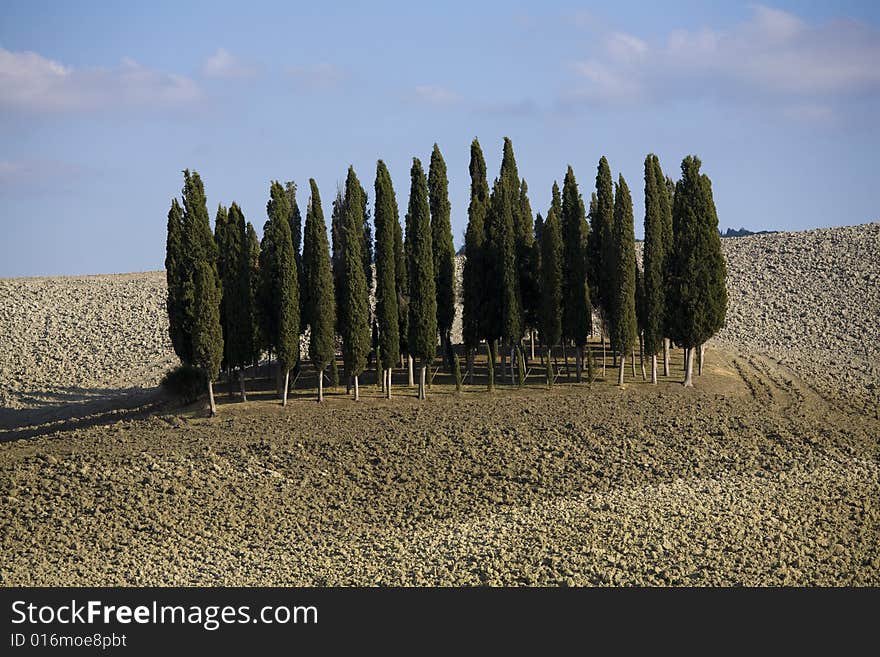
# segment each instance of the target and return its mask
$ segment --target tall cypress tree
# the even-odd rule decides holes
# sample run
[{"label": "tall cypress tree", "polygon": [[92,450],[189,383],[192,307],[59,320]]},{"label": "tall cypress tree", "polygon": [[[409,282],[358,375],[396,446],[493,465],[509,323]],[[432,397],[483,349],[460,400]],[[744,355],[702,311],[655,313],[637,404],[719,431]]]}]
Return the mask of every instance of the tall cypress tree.
[{"label": "tall cypress tree", "polygon": [[563,246],[561,228],[555,209],[551,207],[541,232],[541,332],[547,347],[547,368],[551,367],[550,361],[553,346],[558,345],[562,337],[562,299],[563,265]]},{"label": "tall cypress tree", "polygon": [[323,372],[335,358],[335,321],[336,310],[327,231],[318,188],[313,178],[309,180],[311,196],[307,208],[303,252],[303,290],[308,291],[305,297],[303,321],[310,327],[309,356],[317,372],[318,384],[318,402],[323,401]]},{"label": "tall cypress tree", "polygon": [[[287,181],[285,184],[285,191],[290,209],[290,213],[288,218],[297,270],[298,281],[302,282],[302,216],[296,198],[297,186],[294,181]],[[300,314],[302,314],[302,306],[303,300],[302,295],[300,295]]]},{"label": "tall cypress tree", "polygon": [[169,333],[174,350],[181,362],[191,362],[192,356],[191,336],[188,328],[183,286],[186,275],[186,255],[184,249],[184,238],[183,211],[175,197],[171,203],[168,215],[165,267],[166,271],[167,293],[166,304],[169,320]]},{"label": "tall cypress tree", "polygon": [[239,368],[240,391],[243,401],[247,401],[244,380],[244,368],[254,361],[253,303],[253,294],[251,281],[250,254],[247,228],[243,214],[237,203],[233,202],[229,209],[226,233],[227,262],[226,276],[223,280],[223,307],[225,311],[225,323],[223,327],[224,341],[224,349],[228,366]]},{"label": "tall cypress tree", "polygon": [[[368,296],[373,292],[373,241],[371,219],[371,215],[368,204],[368,196],[366,191],[358,181],[359,188],[360,214],[362,223],[361,228],[361,251],[365,283]],[[368,313],[370,311],[368,303]]]},{"label": "tall cypress tree", "polygon": [[398,219],[393,225],[394,233],[394,248],[395,282],[398,303],[399,349],[400,354],[407,355],[407,359],[411,364],[411,357],[408,346],[409,322],[409,302],[407,264],[407,260],[404,242],[403,230]]},{"label": "tall cypress tree", "polygon": [[270,296],[270,310],[274,332],[270,337],[277,351],[280,371],[285,376],[282,391],[282,405],[286,405],[290,370],[299,360],[299,338],[300,310],[299,287],[297,272],[289,221],[290,209],[288,197],[280,183],[273,180],[270,190],[270,199],[267,204],[267,227],[272,247],[272,257],[267,260],[270,270],[265,278]]},{"label": "tall cypress tree", "polygon": [[532,211],[528,195],[528,186],[524,178],[520,183],[518,202],[519,210],[516,243],[519,285],[522,310],[522,324],[534,338],[532,331],[538,327],[540,306],[538,264],[536,256],[535,233]]},{"label": "tall cypress tree", "polygon": [[431,244],[431,232],[427,185],[424,172],[420,161],[414,157],[411,172],[411,187],[407,217],[407,269],[409,280],[409,334],[408,345],[411,355],[422,358],[419,380],[419,399],[425,399],[425,372],[427,365],[435,356],[437,331],[436,316],[436,293],[434,281],[433,256]]},{"label": "tall cypress tree", "polygon": [[331,262],[334,280],[335,300],[337,312],[336,317],[336,330],[339,334],[343,334],[343,325],[344,315],[342,311],[344,275],[343,256],[343,243],[344,223],[345,201],[342,186],[337,186],[336,196],[332,204],[331,221],[330,229],[332,248]]},{"label": "tall cypress tree", "polygon": [[369,314],[369,300],[364,268],[363,237],[364,202],[361,185],[351,165],[346,178],[342,233],[342,290],[340,296],[341,302],[338,310],[342,318],[343,354],[348,375],[353,379],[355,401],[359,400],[359,389],[358,378],[365,368],[371,340]]},{"label": "tall cypress tree", "polygon": [[622,175],[620,175],[616,191],[613,231],[614,297],[611,318],[612,340],[620,356],[618,384],[623,385],[625,357],[633,348],[637,335],[637,322],[635,304],[636,282],[633,213],[630,191]]},{"label": "tall cypress tree", "polygon": [[591,235],[592,239],[591,260],[592,274],[598,294],[598,304],[606,318],[610,317],[613,310],[614,291],[616,287],[613,281],[614,269],[613,259],[614,251],[613,231],[614,219],[614,191],[610,167],[606,158],[602,155],[598,165],[596,181],[596,209],[592,218]]},{"label": "tall cypress tree", "polygon": [[397,203],[390,175],[384,161],[378,160],[375,184],[376,264],[376,312],[379,334],[379,352],[386,379],[384,385],[387,399],[391,399],[392,370],[400,356],[400,345],[398,307],[398,293],[396,287],[397,269],[395,263],[395,226],[399,227],[399,216]]},{"label": "tall cypress tree", "polygon": [[644,274],[643,286],[644,290],[644,351],[651,359],[651,382],[657,384],[657,354],[663,346],[664,328],[666,312],[665,267],[666,263],[665,222],[664,216],[666,201],[665,179],[656,177],[659,163],[655,155],[649,154],[645,161],[645,211],[643,264]]},{"label": "tall cypress tree", "polygon": [[218,376],[224,349],[222,331],[220,324],[220,303],[222,294],[216,270],[209,261],[203,259],[195,261],[193,278],[194,300],[192,333],[193,355],[193,364],[203,370],[208,382],[208,388],[211,416],[216,416],[216,407],[213,392],[213,382]]},{"label": "tall cypress tree", "polygon": [[228,370],[230,366],[229,355],[228,322],[227,318],[229,305],[232,297],[231,292],[233,283],[231,277],[234,273],[231,261],[232,257],[230,250],[228,223],[228,211],[221,203],[218,207],[215,217],[214,239],[217,247],[217,268],[222,294],[220,306],[220,321],[224,339],[224,351],[221,363],[221,370]]},{"label": "tall cypress tree", "polygon": [[701,161],[695,156],[688,156],[681,162],[682,177],[676,185],[673,210],[673,244],[670,256],[670,284],[668,302],[671,320],[671,338],[680,346],[688,350],[684,386],[692,386],[693,350],[699,347],[723,325],[727,304],[726,281],[726,267],[721,247],[710,180],[700,173]]},{"label": "tall cypress tree", "polygon": [[577,381],[581,381],[583,350],[591,329],[591,311],[584,246],[585,209],[577,185],[573,170],[569,165],[565,176],[563,188],[561,225],[563,249],[563,277],[562,286],[563,314],[562,329],[564,339],[573,341],[577,349],[576,367]]},{"label": "tall cypress tree", "polygon": [[454,272],[454,248],[450,217],[450,204],[448,194],[448,182],[446,165],[439,148],[435,142],[433,148],[429,167],[428,180],[429,200],[431,223],[433,260],[436,294],[437,318],[437,326],[440,336],[442,348],[442,354],[447,366],[451,369],[452,364],[447,357],[450,347],[450,334],[455,315]]},{"label": "tall cypress tree", "polygon": [[470,200],[468,211],[468,223],[465,236],[465,260],[462,278],[463,299],[462,336],[468,355],[468,375],[473,377],[473,353],[482,338],[486,338],[485,303],[486,274],[485,269],[486,226],[489,198],[489,191],[486,176],[486,165],[479,142],[475,137],[471,145],[469,170],[471,179]]},{"label": "tall cypress tree", "polygon": [[261,279],[259,265],[260,243],[255,230],[251,222],[247,222],[247,246],[249,258],[249,262],[252,308],[252,322],[254,357],[254,363],[257,364],[265,347],[265,339],[262,333],[259,315],[260,311],[259,300]]}]

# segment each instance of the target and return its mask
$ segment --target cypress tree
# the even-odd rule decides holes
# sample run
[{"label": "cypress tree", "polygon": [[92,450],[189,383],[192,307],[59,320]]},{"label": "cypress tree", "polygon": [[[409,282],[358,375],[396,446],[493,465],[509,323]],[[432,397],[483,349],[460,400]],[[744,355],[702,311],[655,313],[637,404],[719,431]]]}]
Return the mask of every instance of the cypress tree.
[{"label": "cypress tree", "polygon": [[227,272],[223,282],[223,305],[225,309],[224,342],[226,359],[229,366],[239,368],[240,393],[243,401],[247,401],[244,380],[244,368],[254,361],[253,302],[251,276],[251,258],[248,233],[243,213],[237,203],[233,202],[228,212],[227,233]]},{"label": "cypress tree", "polygon": [[[290,209],[290,213],[288,218],[297,270],[297,278],[300,283],[303,279],[302,264],[302,216],[296,198],[297,186],[294,181],[287,181],[285,184],[285,191]],[[300,315],[302,315],[303,294],[300,294]],[[302,330],[305,325],[301,325]]]},{"label": "cypress tree", "polygon": [[613,239],[614,269],[613,280],[615,284],[611,318],[612,341],[620,356],[618,385],[623,385],[624,367],[626,354],[632,350],[637,336],[637,321],[635,307],[635,291],[636,285],[633,213],[631,195],[624,178],[620,174],[616,192],[614,210]]},{"label": "cypress tree", "polygon": [[412,384],[412,362],[408,346],[409,320],[409,303],[407,261],[402,229],[399,220],[394,222],[394,248],[395,282],[398,303],[399,353],[407,356],[410,386]]},{"label": "cypress tree", "polygon": [[471,145],[469,170],[471,179],[470,201],[468,209],[468,223],[465,236],[465,260],[462,278],[463,301],[462,335],[467,354],[469,376],[473,375],[473,353],[482,338],[487,337],[485,327],[485,287],[486,283],[484,266],[486,239],[486,219],[488,211],[489,194],[484,157],[478,141],[475,137]]},{"label": "cypress tree", "polygon": [[247,222],[247,244],[249,260],[252,312],[253,353],[254,363],[257,364],[265,347],[265,340],[262,334],[259,316],[259,306],[260,284],[261,280],[259,266],[260,244],[255,230],[251,222]]},{"label": "cypress tree", "polygon": [[562,314],[562,327],[563,337],[574,342],[577,349],[576,369],[577,373],[577,383],[581,381],[583,349],[587,342],[587,337],[591,330],[591,310],[584,247],[586,241],[584,233],[585,219],[585,209],[578,190],[573,170],[569,165],[564,181],[563,189],[561,226],[563,249]]},{"label": "cypress tree", "polygon": [[664,307],[663,311],[662,326],[663,337],[662,339],[664,376],[669,376],[669,311],[667,301],[669,282],[669,259],[672,246],[672,203],[675,185],[671,178],[665,176],[659,163],[659,159],[654,155],[653,162],[654,176],[658,198],[661,218],[661,240],[663,247],[662,278]]},{"label": "cypress tree", "polygon": [[181,362],[190,362],[192,350],[190,335],[187,325],[187,321],[183,287],[186,274],[186,258],[184,250],[184,237],[183,212],[176,198],[173,198],[168,215],[165,267],[166,271],[167,293],[166,304],[169,320],[169,333],[174,350]]},{"label": "cypress tree", "polygon": [[421,162],[414,157],[411,172],[411,187],[407,217],[407,227],[406,236],[408,256],[407,270],[409,279],[409,334],[408,345],[411,355],[421,358],[419,385],[419,399],[425,399],[425,371],[428,364],[435,354],[437,329],[436,298],[431,240],[431,232],[427,185]]},{"label": "cypress tree", "polygon": [[342,291],[340,297],[341,301],[339,312],[342,318],[341,322],[343,343],[343,353],[347,373],[353,380],[355,401],[359,400],[358,378],[365,368],[371,342],[368,292],[364,269],[363,244],[363,221],[364,217],[362,188],[353,168],[350,165],[346,179],[342,234]]},{"label": "cypress tree", "polygon": [[429,201],[431,221],[433,260],[436,294],[437,326],[440,335],[442,351],[447,366],[451,368],[452,364],[446,357],[451,345],[451,338],[450,334],[455,315],[454,272],[454,248],[450,217],[450,204],[448,194],[448,182],[446,165],[439,148],[435,142],[433,148],[429,168],[428,179]]},{"label": "cypress tree", "polygon": [[532,211],[528,195],[528,185],[524,179],[520,182],[519,195],[519,223],[517,233],[517,256],[520,296],[522,307],[522,325],[528,329],[532,347],[531,357],[534,357],[534,330],[538,327],[539,321],[540,303],[538,265],[536,256],[535,231]]},{"label": "cypress tree", "polygon": [[342,186],[337,186],[336,196],[332,204],[330,232],[332,245],[332,255],[331,260],[334,282],[336,313],[336,330],[340,335],[343,331],[342,323],[345,317],[342,311],[342,299],[344,280],[343,251],[344,218],[345,202]]},{"label": "cypress tree", "polygon": [[286,406],[289,380],[289,372],[299,359],[299,342],[300,306],[298,278],[289,221],[290,210],[288,198],[282,185],[275,180],[270,187],[270,199],[267,204],[268,225],[273,252],[270,262],[271,270],[268,274],[273,331],[272,342],[277,350],[279,367],[284,376],[282,392],[282,405]]},{"label": "cypress tree", "polygon": [[[553,346],[558,345],[562,337],[562,266],[563,250],[561,228],[555,209],[551,207],[541,233],[541,332],[547,347],[547,367],[552,373],[551,355]],[[552,378],[547,381],[552,385]]]},{"label": "cypress tree", "polygon": [[651,359],[651,382],[657,384],[657,354],[663,346],[664,323],[666,314],[665,296],[665,265],[666,255],[664,206],[666,197],[665,180],[657,178],[658,159],[651,153],[645,159],[645,233],[643,257],[644,278],[643,282],[644,296],[644,351]]},{"label": "cypress tree", "polygon": [[230,343],[228,333],[229,328],[227,319],[228,307],[232,300],[232,292],[233,282],[231,277],[234,273],[231,261],[233,256],[230,252],[228,221],[228,211],[221,203],[218,207],[215,217],[214,239],[217,247],[217,268],[222,294],[220,306],[220,321],[224,339],[224,351],[220,369],[228,371],[230,366],[229,355],[229,347]]},{"label": "cypress tree", "polygon": [[392,371],[400,355],[400,345],[398,307],[398,292],[396,288],[397,269],[395,263],[395,226],[399,227],[398,207],[390,175],[384,161],[378,160],[375,185],[376,261],[376,312],[379,335],[379,351],[382,366],[386,373],[384,386],[387,399],[391,398]]},{"label": "cypress tree", "polygon": [[554,181],[552,186],[551,195],[551,207],[555,212],[558,218],[561,222],[562,212],[562,196],[558,185],[556,181]]},{"label": "cypress tree", "polygon": [[671,337],[678,345],[687,349],[685,386],[692,386],[693,350],[706,342],[723,324],[727,306],[726,269],[717,228],[718,223],[709,179],[700,174],[701,161],[695,156],[688,156],[681,162],[682,176],[676,186],[673,209],[673,242],[670,258],[670,283],[668,303],[671,320]]},{"label": "cypress tree", "polygon": [[[371,220],[371,214],[368,205],[368,196],[366,191],[358,181],[359,189],[360,215],[362,219],[361,250],[365,282],[368,298],[373,290],[373,242]],[[368,305],[368,313],[370,312],[369,303]]]},{"label": "cypress tree", "polygon": [[328,364],[335,362],[335,321],[336,310],[327,231],[318,188],[314,179],[310,179],[310,196],[307,208],[303,252],[303,290],[308,292],[305,296],[303,323],[310,326],[309,357],[317,372],[318,384],[318,402],[323,401],[323,376]]},{"label": "cypress tree", "polygon": [[615,286],[613,280],[614,267],[613,260],[614,191],[610,168],[607,159],[603,156],[599,161],[596,180],[596,202],[595,211],[592,215],[590,260],[591,272],[598,295],[597,300],[604,323],[611,317]]},{"label": "cypress tree", "polygon": [[203,370],[207,380],[211,417],[216,416],[216,407],[213,392],[213,382],[218,376],[224,349],[222,331],[220,324],[220,304],[222,294],[215,267],[208,260],[197,260],[194,266],[193,286],[194,290],[193,324],[192,328],[193,364]]}]

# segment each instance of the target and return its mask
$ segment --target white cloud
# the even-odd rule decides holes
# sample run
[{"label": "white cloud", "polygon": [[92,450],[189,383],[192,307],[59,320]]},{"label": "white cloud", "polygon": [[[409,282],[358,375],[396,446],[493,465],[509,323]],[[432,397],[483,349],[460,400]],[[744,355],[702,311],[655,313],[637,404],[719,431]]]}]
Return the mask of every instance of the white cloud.
[{"label": "white cloud", "polygon": [[311,91],[331,89],[339,86],[348,76],[346,71],[330,63],[323,63],[309,66],[292,66],[287,68],[287,75],[298,89]]},{"label": "white cloud", "polygon": [[219,48],[215,53],[206,59],[202,67],[202,72],[204,76],[213,78],[232,79],[248,78],[256,75],[256,69],[246,64],[223,48]]},{"label": "white cloud", "polygon": [[572,65],[583,83],[562,101],[577,99],[588,102],[625,104],[649,100],[686,99],[706,96],[727,99],[774,100],[784,107],[822,107],[821,111],[811,112],[818,118],[827,117],[832,102],[851,95],[879,93],[880,87],[880,31],[872,26],[851,21],[834,21],[816,25],[809,24],[793,14],[761,5],[754,5],[748,21],[724,30],[705,28],[691,31],[677,29],[661,42],[649,43],[633,35],[617,32],[606,39],[600,54]]},{"label": "white cloud", "polygon": [[451,106],[461,102],[461,97],[457,92],[441,86],[431,85],[419,85],[414,88],[411,97],[417,102],[428,105],[437,106]]},{"label": "white cloud", "polygon": [[0,108],[41,112],[55,112],[100,109],[124,105],[142,107],[166,107],[189,104],[200,99],[201,91],[194,81],[184,76],[156,71],[143,66],[126,57],[117,68],[79,68],[69,67],[30,51],[14,52],[0,48]]}]

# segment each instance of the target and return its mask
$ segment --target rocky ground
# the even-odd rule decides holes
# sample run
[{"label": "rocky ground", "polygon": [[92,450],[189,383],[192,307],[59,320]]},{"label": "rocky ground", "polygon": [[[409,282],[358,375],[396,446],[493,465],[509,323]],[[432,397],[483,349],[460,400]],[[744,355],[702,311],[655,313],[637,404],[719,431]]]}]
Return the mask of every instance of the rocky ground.
[{"label": "rocky ground", "polygon": [[[302,379],[288,409],[280,409],[268,391],[253,393],[249,404],[232,403],[224,392],[220,416],[207,420],[200,408],[174,409],[151,389],[173,358],[166,336],[163,273],[74,278],[0,280],[0,441],[0,585],[113,584],[775,584],[880,585],[880,422],[876,413],[878,288],[880,223],[864,226],[723,240],[730,273],[728,324],[707,352],[707,371],[692,391],[666,380],[657,388],[630,376],[624,391],[602,380],[591,386],[562,384],[549,391],[536,378],[525,391],[502,389],[490,396],[477,384],[458,396],[440,375],[427,402],[418,403],[406,387],[389,403],[369,384],[357,406],[339,390],[323,407],[311,402],[310,379]],[[681,354],[674,350],[673,372],[677,380]]]}]

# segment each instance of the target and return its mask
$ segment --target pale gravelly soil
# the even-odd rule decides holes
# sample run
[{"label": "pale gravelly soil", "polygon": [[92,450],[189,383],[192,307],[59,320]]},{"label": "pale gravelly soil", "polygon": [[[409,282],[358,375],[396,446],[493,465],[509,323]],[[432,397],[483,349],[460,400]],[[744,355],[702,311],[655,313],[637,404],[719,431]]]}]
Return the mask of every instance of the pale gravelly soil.
[{"label": "pale gravelly soil", "polygon": [[0,445],[0,487],[5,493],[0,521],[2,584],[551,584],[880,584],[880,470],[875,420],[842,416],[786,371],[759,357],[730,359],[710,351],[713,366],[693,392],[669,382],[656,389],[637,380],[625,390],[603,384],[499,392],[493,396],[474,390],[457,397],[435,385],[433,398],[421,404],[409,396],[386,402],[373,397],[357,405],[340,395],[324,406],[299,398],[286,410],[265,401],[224,405],[217,419],[168,414]]},{"label": "pale gravelly soil", "polygon": [[[408,391],[388,404],[365,385],[365,401],[357,406],[340,393],[320,407],[298,390],[287,410],[264,396],[248,404],[224,403],[219,418],[206,420],[200,408],[176,410],[158,400],[152,387],[174,359],[166,334],[164,272],[71,278],[0,280],[0,442],[0,460],[0,584],[630,584],[880,584],[880,423],[876,410],[879,223],[856,227],[723,240],[730,273],[729,322],[708,352],[708,371],[689,392],[674,383],[573,386],[485,394],[472,387],[459,397],[435,384],[431,399],[420,405]],[[680,351],[674,351],[674,372],[680,373]]]}]

